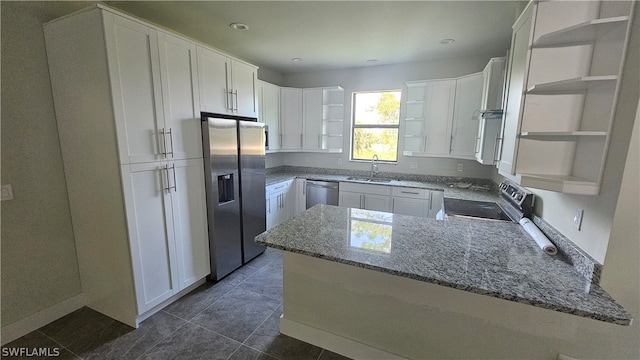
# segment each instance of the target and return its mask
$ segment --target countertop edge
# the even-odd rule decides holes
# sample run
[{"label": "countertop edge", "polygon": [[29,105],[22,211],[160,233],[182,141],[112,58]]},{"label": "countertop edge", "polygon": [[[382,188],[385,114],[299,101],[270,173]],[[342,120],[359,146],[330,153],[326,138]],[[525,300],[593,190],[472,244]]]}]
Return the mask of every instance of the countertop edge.
[{"label": "countertop edge", "polygon": [[[503,293],[481,289],[476,287],[449,282],[399,271],[397,271],[374,265],[313,253],[306,251],[274,244],[261,240],[261,235],[258,235],[254,241],[259,244],[269,247],[316,258],[380,272],[407,278],[436,285],[443,286],[459,290],[509,301],[530,305],[536,307],[605,322],[625,326],[629,326],[633,319],[631,315],[611,298],[611,301],[620,307],[628,316],[623,318],[621,317],[614,317],[599,313],[595,313],[565,306],[549,304],[539,301]],[[608,295],[604,290],[601,291]]]}]

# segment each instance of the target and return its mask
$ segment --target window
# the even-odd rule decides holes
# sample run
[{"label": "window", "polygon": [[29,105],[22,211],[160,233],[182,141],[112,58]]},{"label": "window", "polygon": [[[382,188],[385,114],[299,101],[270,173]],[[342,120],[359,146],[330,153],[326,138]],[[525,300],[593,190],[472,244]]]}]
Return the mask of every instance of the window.
[{"label": "window", "polygon": [[374,155],[378,156],[379,160],[393,162],[397,161],[399,122],[401,91],[396,90],[392,91],[364,92],[353,93],[352,137],[351,160],[371,160]]}]

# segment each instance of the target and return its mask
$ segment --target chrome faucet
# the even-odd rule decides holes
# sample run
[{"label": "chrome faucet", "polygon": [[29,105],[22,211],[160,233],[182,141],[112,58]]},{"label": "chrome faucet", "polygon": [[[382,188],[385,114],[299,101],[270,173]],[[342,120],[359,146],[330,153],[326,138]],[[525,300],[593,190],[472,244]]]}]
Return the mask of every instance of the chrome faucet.
[{"label": "chrome faucet", "polygon": [[379,171],[378,169],[378,165],[377,163],[379,159],[377,155],[378,154],[374,154],[371,161],[371,165],[370,178],[373,179],[375,175],[377,175]]}]

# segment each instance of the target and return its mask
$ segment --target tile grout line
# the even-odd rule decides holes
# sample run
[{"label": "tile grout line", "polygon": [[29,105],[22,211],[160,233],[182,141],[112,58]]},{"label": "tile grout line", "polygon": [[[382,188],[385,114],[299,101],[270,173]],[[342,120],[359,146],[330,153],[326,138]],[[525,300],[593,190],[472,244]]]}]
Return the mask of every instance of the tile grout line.
[{"label": "tile grout line", "polygon": [[316,360],[320,360],[325,351],[325,350],[324,348],[320,348],[322,349]]},{"label": "tile grout line", "polygon": [[280,357],[265,352],[245,344],[252,335],[254,335],[257,330],[275,313],[282,304],[282,302],[280,302],[280,304],[262,321],[254,330],[243,342],[242,344],[247,347],[257,351],[268,355],[277,359],[280,359]]},{"label": "tile grout line", "polygon": [[184,321],[185,322],[173,331],[173,332],[166,336],[161,338],[150,346],[149,348],[137,357],[135,358],[136,360],[141,358],[151,350],[154,348],[164,340],[171,337],[176,333],[182,328],[187,325],[188,321],[177,316],[169,313],[165,311],[162,309],[157,313],[161,312],[165,313],[165,314],[176,318]]},{"label": "tile grout line", "polygon": [[59,345],[59,346],[80,359],[84,359],[84,358],[75,353],[68,348],[64,346],[60,343],[39,329],[35,331],[37,331],[55,343]]}]

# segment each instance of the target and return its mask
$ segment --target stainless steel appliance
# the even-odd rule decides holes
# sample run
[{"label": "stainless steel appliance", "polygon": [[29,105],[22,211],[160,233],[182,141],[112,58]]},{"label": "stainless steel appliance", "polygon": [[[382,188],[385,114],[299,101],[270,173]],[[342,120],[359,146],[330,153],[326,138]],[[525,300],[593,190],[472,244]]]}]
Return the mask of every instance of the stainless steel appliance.
[{"label": "stainless steel appliance", "polygon": [[211,267],[210,279],[214,281],[219,280],[263,252],[266,248],[255,243],[253,238],[266,230],[265,177],[265,141],[264,124],[258,123],[258,119],[201,112],[208,220]]},{"label": "stainless steel appliance", "polygon": [[324,204],[337,206],[339,201],[338,197],[339,193],[339,182],[333,182],[313,180],[306,180],[306,210],[317,204]]},{"label": "stainless steel appliance", "polygon": [[506,180],[499,185],[500,199],[498,203],[457,199],[445,198],[444,203],[445,212],[447,216],[456,216],[475,217],[496,220],[500,220],[517,222],[524,217],[531,218],[533,210],[534,200],[534,195],[529,191]]}]

